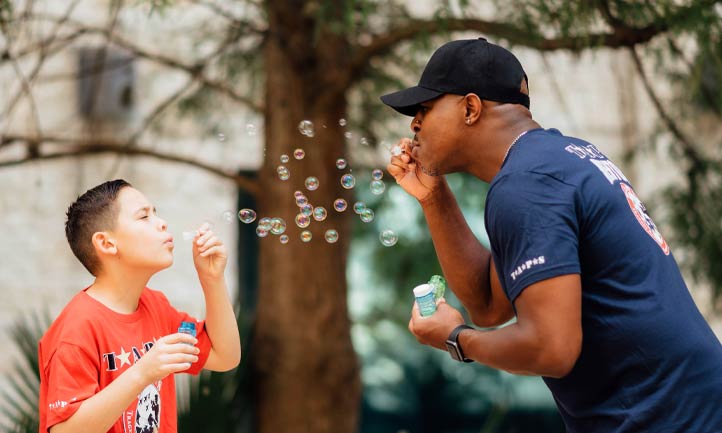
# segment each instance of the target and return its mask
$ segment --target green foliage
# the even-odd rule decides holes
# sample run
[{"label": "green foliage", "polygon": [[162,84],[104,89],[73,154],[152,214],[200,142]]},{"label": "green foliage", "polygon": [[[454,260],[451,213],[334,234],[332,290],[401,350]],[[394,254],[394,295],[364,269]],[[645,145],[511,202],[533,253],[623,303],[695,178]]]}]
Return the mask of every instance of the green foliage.
[{"label": "green foliage", "polygon": [[38,408],[39,392],[38,342],[51,322],[49,313],[45,311],[33,313],[19,318],[10,329],[11,339],[18,349],[20,358],[13,366],[10,373],[6,378],[9,384],[9,389],[0,395],[0,411],[10,424],[1,426],[3,431],[10,433],[24,433],[37,432],[39,428]]}]

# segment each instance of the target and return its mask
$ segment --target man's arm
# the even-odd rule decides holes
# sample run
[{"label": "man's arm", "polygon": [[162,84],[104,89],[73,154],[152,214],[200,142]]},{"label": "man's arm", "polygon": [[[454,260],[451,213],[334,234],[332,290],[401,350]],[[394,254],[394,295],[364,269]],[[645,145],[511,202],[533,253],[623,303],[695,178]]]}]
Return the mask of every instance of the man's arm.
[{"label": "man's arm", "polygon": [[[582,343],[581,308],[581,282],[578,274],[570,274],[544,280],[526,287],[516,300],[517,322],[506,327],[490,331],[465,330],[460,333],[458,341],[466,357],[491,367],[517,374],[536,375],[559,378],[567,375],[575,365],[581,351]],[[444,302],[440,302],[436,313],[428,317],[421,317],[415,305],[409,328],[420,342],[446,351],[445,340],[453,329],[464,321],[461,314]]]},{"label": "man's arm", "polygon": [[240,363],[241,355],[240,337],[235,315],[228,294],[224,274],[227,258],[226,248],[213,232],[206,227],[202,227],[193,244],[193,254],[194,262],[204,294],[206,306],[205,328],[211,342],[211,349],[204,368],[215,371],[227,371],[233,369]]},{"label": "man's arm", "polygon": [[184,334],[172,334],[159,339],[150,350],[135,364],[119,376],[96,394],[83,401],[77,411],[68,419],[51,427],[50,433],[106,433],[118,420],[124,411],[143,390],[148,385],[162,379],[168,375],[188,369],[192,363],[198,360],[197,354],[199,349],[193,346],[197,341],[194,337]]},{"label": "man's arm", "polygon": [[473,323],[482,327],[491,327],[500,325],[510,320],[514,315],[512,307],[502,289],[489,251],[477,239],[468,225],[452,192],[444,179],[440,184],[436,192],[421,202],[437,256],[450,287],[468,312]]}]

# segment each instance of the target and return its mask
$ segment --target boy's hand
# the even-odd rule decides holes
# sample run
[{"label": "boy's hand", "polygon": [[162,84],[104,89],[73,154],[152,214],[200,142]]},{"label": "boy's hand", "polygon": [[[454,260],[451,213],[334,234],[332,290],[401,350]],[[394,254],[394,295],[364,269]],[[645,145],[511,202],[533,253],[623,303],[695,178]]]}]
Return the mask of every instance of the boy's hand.
[{"label": "boy's hand", "polygon": [[197,342],[196,338],[187,334],[178,333],[165,336],[157,340],[153,346],[133,367],[139,370],[145,385],[150,384],[163,379],[170,374],[181,372],[190,368],[191,364],[197,361],[200,350],[194,346]]},{"label": "boy's hand", "polygon": [[205,223],[199,230],[197,235],[193,241],[193,257],[195,266],[200,279],[215,279],[223,277],[224,272],[227,261],[227,251],[224,245],[209,228]]},{"label": "boy's hand", "polygon": [[412,140],[408,138],[402,138],[396,145],[402,149],[402,153],[397,156],[393,156],[387,166],[387,170],[404,190],[419,201],[422,201],[429,197],[442,181],[443,177],[439,176],[431,176],[423,172],[418,164],[411,156],[413,145]]}]

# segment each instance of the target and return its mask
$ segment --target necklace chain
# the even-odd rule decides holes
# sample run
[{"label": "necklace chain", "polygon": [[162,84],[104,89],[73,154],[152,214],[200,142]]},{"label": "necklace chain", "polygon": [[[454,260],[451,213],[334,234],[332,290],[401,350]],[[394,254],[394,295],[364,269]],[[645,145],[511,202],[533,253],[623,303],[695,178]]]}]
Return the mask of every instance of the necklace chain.
[{"label": "necklace chain", "polygon": [[524,131],[515,138],[507,149],[503,159],[502,161],[502,165],[505,162],[511,149],[517,142],[521,137],[525,135],[528,131]]}]

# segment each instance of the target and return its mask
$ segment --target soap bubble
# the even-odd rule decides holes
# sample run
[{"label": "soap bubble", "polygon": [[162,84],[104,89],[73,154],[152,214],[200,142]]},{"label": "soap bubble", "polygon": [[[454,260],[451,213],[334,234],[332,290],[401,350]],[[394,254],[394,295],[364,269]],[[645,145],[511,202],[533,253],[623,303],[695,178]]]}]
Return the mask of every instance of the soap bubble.
[{"label": "soap bubble", "polygon": [[378,195],[382,194],[385,190],[385,184],[383,181],[379,180],[372,180],[370,184],[370,190],[374,195]]},{"label": "soap bubble", "polygon": [[280,158],[281,163],[286,164],[284,163],[288,163],[290,159],[288,155],[286,154],[282,154]]},{"label": "soap bubble", "polygon": [[372,179],[377,180],[381,180],[383,177],[383,172],[382,170],[377,168],[372,171]]},{"label": "soap bubble", "polygon": [[336,160],[336,167],[340,170],[342,170],[346,168],[347,166],[347,162],[345,159],[341,158],[340,158]]},{"label": "soap bubble", "polygon": [[287,244],[289,240],[289,237],[286,235],[284,234],[280,236],[279,239],[282,245],[283,244]]},{"label": "soap bubble", "polygon": [[225,141],[226,137],[224,133],[219,132],[218,134],[217,132],[217,137],[218,141],[222,142]]},{"label": "soap bubble", "polygon": [[296,215],[295,220],[296,225],[300,228],[304,228],[309,226],[310,222],[310,217],[307,216],[300,213]]},{"label": "soap bubble", "polygon": [[298,207],[302,207],[307,204],[308,204],[308,200],[306,196],[305,195],[301,195],[296,197],[296,204]]},{"label": "soap bubble", "polygon": [[366,146],[368,146],[369,143],[367,138],[366,137],[362,137],[360,140],[360,144]]},{"label": "soap bubble", "polygon": [[327,217],[327,212],[325,208],[321,206],[319,206],[313,209],[313,218],[317,221],[322,221],[326,219]]},{"label": "soap bubble", "polygon": [[272,222],[271,218],[266,217],[259,219],[258,227],[260,227],[264,230],[266,231],[270,231],[272,226]]},{"label": "soap bubble", "polygon": [[402,148],[400,146],[396,145],[394,146],[393,146],[391,150],[391,154],[394,156],[400,156],[403,152]]},{"label": "soap bubble", "polygon": [[259,225],[259,226],[256,227],[256,233],[258,237],[265,237],[269,234],[269,230],[267,230]]},{"label": "soap bubble", "polygon": [[314,209],[312,205],[308,204],[306,204],[300,207],[300,213],[304,215],[305,216],[311,216],[313,212]]},{"label": "soap bubble", "polygon": [[348,131],[344,133],[344,137],[349,140],[352,139],[353,135],[352,132]]},{"label": "soap bubble", "polygon": [[373,221],[375,215],[373,210],[369,208],[366,208],[361,212],[360,217],[363,222],[368,223]]},{"label": "soap bubble", "polygon": [[222,213],[222,217],[225,222],[227,223],[231,223],[234,219],[234,212],[227,210]]},{"label": "soap bubble", "polygon": [[287,167],[286,167],[282,165],[277,167],[277,173],[280,180],[284,181],[289,179],[290,177],[290,172]]},{"label": "soap bubble", "polygon": [[360,201],[359,201],[355,203],[354,204],[353,209],[355,213],[360,215],[363,211],[367,208],[365,203]]},{"label": "soap bubble", "polygon": [[384,246],[389,247],[393,246],[398,242],[398,237],[394,231],[389,229],[386,229],[381,232],[379,236],[380,241]]},{"label": "soap bubble", "polygon": [[300,236],[302,241],[305,242],[310,242],[312,238],[312,234],[310,231],[306,230],[305,230],[301,232]]},{"label": "soap bubble", "polygon": [[276,217],[271,220],[271,232],[275,235],[279,235],[284,233],[286,229],[286,222],[282,218]]},{"label": "soap bubble", "polygon": [[298,190],[294,192],[294,197],[297,198],[300,196],[304,196],[303,192],[299,190]]},{"label": "soap bubble", "polygon": [[305,156],[305,152],[303,149],[299,148],[297,149],[295,149],[293,154],[295,159],[298,160],[302,160]]},{"label": "soap bubble", "polygon": [[339,236],[337,231],[333,229],[330,229],[325,232],[325,238],[328,243],[334,243],[338,240]]},{"label": "soap bubble", "polygon": [[314,137],[315,133],[314,128],[314,126],[312,122],[308,120],[303,120],[299,123],[298,128],[299,132],[303,135],[309,137]]},{"label": "soap bubble", "polygon": [[340,120],[339,118],[339,125],[342,126],[346,126],[347,124],[347,120],[345,118],[341,118]]},{"label": "soap bubble", "polygon": [[238,217],[240,221],[246,224],[249,224],[255,220],[257,215],[255,211],[251,209],[246,208],[242,209],[238,212]]},{"label": "soap bubble", "polygon": [[338,212],[342,212],[346,210],[347,208],[347,203],[344,199],[340,198],[334,201],[334,209]]},{"label": "soap bubble", "polygon": [[252,136],[256,135],[257,129],[255,125],[251,123],[250,123],[246,125],[246,131],[248,135]]},{"label": "soap bubble", "polygon": [[313,191],[319,188],[319,179],[313,176],[311,176],[306,178],[305,183],[306,188],[310,191]]},{"label": "soap bubble", "polygon": [[355,179],[353,175],[349,174],[344,174],[341,178],[341,184],[343,188],[348,189],[352,189],[355,185]]}]

